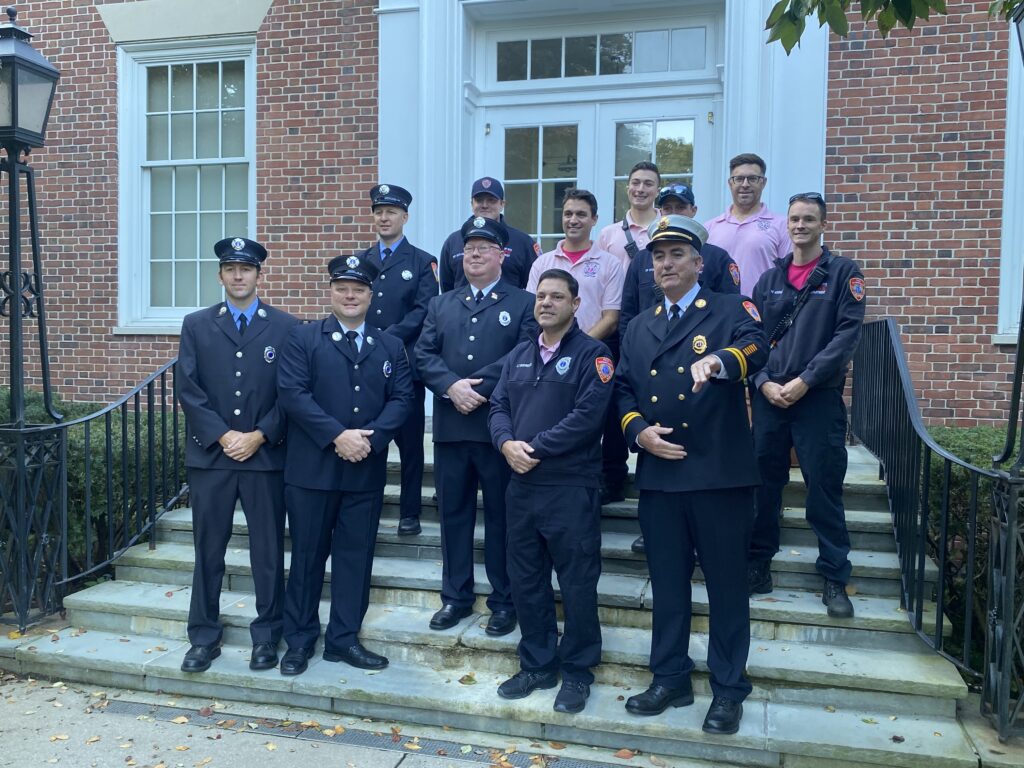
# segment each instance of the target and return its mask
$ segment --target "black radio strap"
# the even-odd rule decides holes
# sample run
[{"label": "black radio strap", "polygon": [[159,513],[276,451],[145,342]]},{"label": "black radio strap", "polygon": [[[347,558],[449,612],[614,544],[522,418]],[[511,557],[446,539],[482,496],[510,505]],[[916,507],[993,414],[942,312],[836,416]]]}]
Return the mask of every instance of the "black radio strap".
[{"label": "black radio strap", "polygon": [[795,320],[799,312],[806,302],[811,292],[820,286],[828,274],[827,264],[819,263],[812,272],[804,286],[798,295],[789,311],[779,322],[769,337],[769,348],[774,348],[790,328]]},{"label": "black radio strap", "polygon": [[639,248],[633,238],[626,217],[622,221],[622,228],[625,234],[626,241],[625,250],[630,260],[635,259],[639,252]]}]

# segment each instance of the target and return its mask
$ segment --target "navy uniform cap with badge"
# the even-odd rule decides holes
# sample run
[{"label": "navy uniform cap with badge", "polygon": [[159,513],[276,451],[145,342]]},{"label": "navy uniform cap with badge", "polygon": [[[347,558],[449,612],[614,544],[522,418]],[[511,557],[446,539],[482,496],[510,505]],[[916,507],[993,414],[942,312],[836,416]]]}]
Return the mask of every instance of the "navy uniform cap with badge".
[{"label": "navy uniform cap with badge", "polygon": [[503,222],[482,217],[471,217],[462,225],[461,234],[463,245],[471,239],[478,238],[490,241],[504,249],[509,241],[509,229]]},{"label": "navy uniform cap with badge", "polygon": [[[245,308],[228,301],[188,314],[183,320],[175,379],[187,426],[185,460],[189,477],[196,556],[188,629],[192,646],[182,666],[183,671],[200,672],[207,668],[223,635],[218,616],[223,563],[236,504],[240,500],[254,542],[250,552],[258,615],[249,627],[255,650],[251,662],[255,670],[276,664],[276,647],[282,632],[284,503],[282,473],[285,457],[286,420],[277,396],[278,356],[298,319],[261,301],[253,291]],[[260,271],[268,253],[264,245],[240,236],[219,240],[213,247],[221,266],[243,263]],[[240,461],[236,447],[258,443],[254,451]],[[226,284],[232,275],[221,272]]]},{"label": "navy uniform cap with badge", "polygon": [[[617,404],[626,441],[638,455],[636,485],[640,493],[638,511],[655,597],[650,667],[654,677],[650,689],[627,700],[626,710],[641,715],[657,715],[675,701],[692,696],[691,674],[695,664],[686,652],[692,607],[689,592],[676,589],[679,583],[689,583],[697,558],[701,563],[712,609],[708,663],[714,697],[703,728],[713,733],[735,733],[742,711],[740,704],[752,689],[744,674],[750,639],[745,550],[753,516],[753,490],[759,478],[745,402],[743,378],[761,369],[767,358],[767,343],[753,303],[741,296],[716,293],[694,283],[674,287],[662,301],[638,314],[626,329],[616,381]],[[702,225],[686,217],[670,215],[651,223],[649,250],[656,251],[662,243],[683,242],[699,249],[707,235]],[[713,355],[720,365],[719,375],[695,391],[690,366]],[[659,441],[684,447],[685,456],[666,459],[642,447],[640,440],[660,452]]]},{"label": "navy uniform cap with badge", "polygon": [[[282,674],[301,674],[319,635],[318,608],[327,556],[332,557],[331,609],[324,645],[324,658],[366,668],[382,668],[388,661],[362,648],[357,636],[366,610],[375,536],[383,503],[388,445],[407,419],[412,405],[412,383],[404,346],[398,338],[376,329],[363,317],[341,319],[333,313],[322,319],[296,328],[280,356],[279,399],[288,416],[287,459],[285,469],[285,489],[292,542],[291,575],[287,585],[284,634],[289,650],[282,661]],[[369,288],[379,274],[377,264],[359,254],[333,257],[326,267],[331,285],[348,280]],[[373,431],[363,436],[371,448],[368,455],[356,461],[343,458],[334,441],[351,430]]]}]

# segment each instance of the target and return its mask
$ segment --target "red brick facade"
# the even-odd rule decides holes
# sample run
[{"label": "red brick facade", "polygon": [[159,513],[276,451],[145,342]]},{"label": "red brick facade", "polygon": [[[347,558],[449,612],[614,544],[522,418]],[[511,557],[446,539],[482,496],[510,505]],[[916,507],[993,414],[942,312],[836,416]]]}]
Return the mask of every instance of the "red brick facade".
[{"label": "red brick facade", "polygon": [[[903,327],[911,368],[930,421],[966,424],[1003,417],[1012,362],[1009,348],[994,346],[999,287],[999,242],[1005,127],[1007,23],[987,17],[988,0],[948,4],[950,13],[910,32],[899,29],[886,40],[854,18],[849,39],[830,39],[825,192],[832,201],[830,239],[841,253],[859,260],[868,275],[873,313],[893,315]],[[303,316],[316,316],[325,305],[321,269],[328,256],[370,241],[365,191],[377,178],[377,21],[375,0],[275,1],[257,36],[257,235],[271,250],[263,295],[272,303]],[[54,382],[63,398],[98,402],[129,389],[175,353],[176,337],[112,334],[118,320],[118,165],[116,49],[91,0],[39,0],[20,4],[19,20],[35,35],[34,44],[62,73],[46,146],[35,153],[48,298]],[[6,346],[7,326],[4,320],[0,340]],[[5,361],[0,360],[0,381],[6,378]],[[33,353],[27,370],[39,370]]]},{"label": "red brick facade", "polygon": [[884,40],[853,13],[849,39],[830,39],[826,159],[826,195],[832,201],[830,237],[842,254],[859,260],[869,281],[872,314],[893,316],[902,327],[910,367],[926,418],[933,423],[965,425],[1004,418],[1013,363],[1012,348],[995,346],[991,338],[997,329],[1006,101],[1008,23],[987,16],[987,1],[948,3],[949,14],[910,31],[900,28]]}]

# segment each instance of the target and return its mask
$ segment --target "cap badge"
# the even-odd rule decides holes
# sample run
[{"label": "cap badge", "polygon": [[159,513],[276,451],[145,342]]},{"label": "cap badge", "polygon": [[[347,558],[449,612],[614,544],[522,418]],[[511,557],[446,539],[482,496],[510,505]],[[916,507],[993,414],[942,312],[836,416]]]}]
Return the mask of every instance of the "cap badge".
[{"label": "cap badge", "polygon": [[275,360],[276,356],[276,352],[273,346],[267,346],[264,350],[263,356],[266,363],[271,363]]},{"label": "cap badge", "polygon": [[231,242],[231,247],[236,251],[242,251],[245,247],[245,241],[241,238],[234,238]]},{"label": "cap badge", "polygon": [[669,224],[668,217],[662,217],[659,222],[657,226],[657,230],[662,231],[668,228]]},{"label": "cap badge", "polygon": [[385,361],[382,368],[383,374],[385,378],[389,378],[392,372],[392,366],[390,361]]},{"label": "cap badge", "polygon": [[696,335],[692,341],[692,347],[694,352],[698,354],[703,354],[707,349],[707,338],[703,335]]},{"label": "cap badge", "polygon": [[510,314],[506,311],[501,311],[498,316],[498,320],[501,326],[506,327],[510,325],[511,321]]},{"label": "cap badge", "polygon": [[379,186],[378,190],[380,194],[385,195],[389,194],[390,190],[389,185],[383,184]]},{"label": "cap badge", "polygon": [[337,342],[341,341],[342,337],[342,334],[338,331],[336,331],[332,333],[331,337],[333,341]]},{"label": "cap badge", "polygon": [[218,312],[218,316],[222,316],[226,314],[227,310],[226,306],[222,306]]},{"label": "cap badge", "polygon": [[261,318],[265,318],[267,317],[267,313],[265,309],[261,308],[260,307],[257,311],[258,316]]},{"label": "cap badge", "polygon": [[474,218],[473,225],[474,227],[479,229],[484,227],[486,223],[485,219],[481,217]]},{"label": "cap badge", "polygon": [[403,270],[401,274],[402,279],[408,281],[412,279],[413,275],[411,271],[407,270]]},{"label": "cap badge", "polygon": [[699,309],[704,308],[707,304],[706,300],[702,298],[698,298],[693,304]]},{"label": "cap badge", "polygon": [[559,359],[556,363],[555,369],[558,374],[564,376],[568,370],[570,366],[572,358],[570,356],[566,356]]},{"label": "cap badge", "polygon": [[357,256],[351,256],[346,259],[346,266],[350,269],[356,269],[359,265],[359,260]]},{"label": "cap badge", "polygon": [[492,181],[488,178],[485,178],[481,180],[481,186],[485,189],[489,189],[491,186]]}]

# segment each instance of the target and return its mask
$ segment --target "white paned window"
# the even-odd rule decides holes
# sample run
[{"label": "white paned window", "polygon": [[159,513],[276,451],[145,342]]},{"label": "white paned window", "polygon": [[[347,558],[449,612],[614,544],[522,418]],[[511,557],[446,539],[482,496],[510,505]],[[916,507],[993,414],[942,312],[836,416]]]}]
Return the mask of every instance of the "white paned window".
[{"label": "white paned window", "polygon": [[621,220],[628,208],[627,186],[629,171],[639,161],[652,161],[658,166],[663,186],[677,181],[693,187],[693,176],[695,124],[694,119],[665,119],[622,122],[615,123],[615,199],[614,212],[615,220]]},{"label": "white paned window", "polygon": [[227,236],[252,237],[254,230],[254,187],[255,83],[252,41],[202,44],[186,48],[163,45],[122,49],[120,60],[119,152],[120,160],[120,325],[127,330],[173,330],[186,313],[221,300],[222,294],[213,244]]}]

